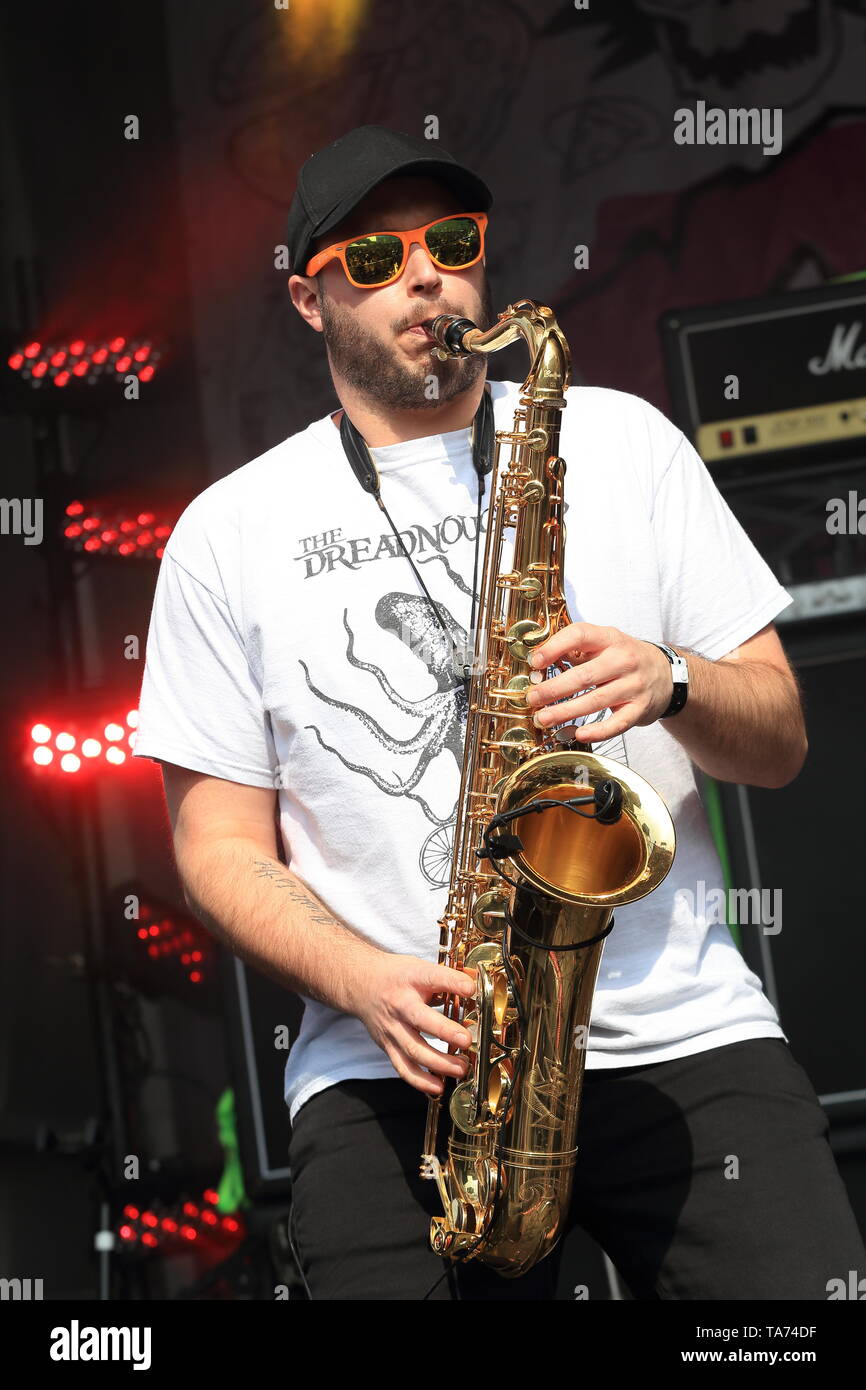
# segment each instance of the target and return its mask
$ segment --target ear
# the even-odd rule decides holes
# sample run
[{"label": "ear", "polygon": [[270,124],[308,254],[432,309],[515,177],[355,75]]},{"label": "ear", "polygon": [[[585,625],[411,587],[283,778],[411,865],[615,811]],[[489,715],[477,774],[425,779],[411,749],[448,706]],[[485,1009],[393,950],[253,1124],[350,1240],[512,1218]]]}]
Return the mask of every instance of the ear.
[{"label": "ear", "polygon": [[288,284],[294,306],[303,319],[318,332],[322,332],[319,286],[315,277],[308,277],[295,274],[289,277]]}]

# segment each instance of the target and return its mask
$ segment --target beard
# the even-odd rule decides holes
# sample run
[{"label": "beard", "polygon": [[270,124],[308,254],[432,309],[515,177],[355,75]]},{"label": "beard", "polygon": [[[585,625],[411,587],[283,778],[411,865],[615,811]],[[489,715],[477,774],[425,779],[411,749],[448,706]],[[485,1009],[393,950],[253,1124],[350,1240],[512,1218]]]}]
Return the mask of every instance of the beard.
[{"label": "beard", "polygon": [[[322,284],[320,291],[320,307],[324,340],[330,362],[350,385],[377,406],[405,410],[434,408],[470,389],[486,369],[486,357],[480,354],[440,361],[426,352],[413,363],[398,359],[396,350],[371,332],[360,327],[352,311],[342,307],[328,297]],[[484,330],[493,323],[494,316],[489,286],[485,276],[478,325]],[[436,311],[467,316],[457,307],[437,307]],[[407,322],[394,324],[395,335],[411,325]],[[431,378],[435,379],[436,391],[431,393]]]}]

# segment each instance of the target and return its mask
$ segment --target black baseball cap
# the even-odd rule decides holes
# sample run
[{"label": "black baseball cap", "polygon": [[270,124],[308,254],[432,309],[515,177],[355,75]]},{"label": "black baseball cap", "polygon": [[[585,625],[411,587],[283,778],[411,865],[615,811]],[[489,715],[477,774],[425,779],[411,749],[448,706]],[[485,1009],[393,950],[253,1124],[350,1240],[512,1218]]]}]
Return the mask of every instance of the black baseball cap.
[{"label": "black baseball cap", "polygon": [[315,239],[333,228],[381,181],[396,174],[427,177],[443,183],[464,203],[466,211],[487,212],[493,201],[492,193],[481,178],[457,161],[441,147],[380,126],[366,125],[354,129],[308,158],[301,168],[288,217],[288,245],[290,264],[293,273],[303,274]]}]

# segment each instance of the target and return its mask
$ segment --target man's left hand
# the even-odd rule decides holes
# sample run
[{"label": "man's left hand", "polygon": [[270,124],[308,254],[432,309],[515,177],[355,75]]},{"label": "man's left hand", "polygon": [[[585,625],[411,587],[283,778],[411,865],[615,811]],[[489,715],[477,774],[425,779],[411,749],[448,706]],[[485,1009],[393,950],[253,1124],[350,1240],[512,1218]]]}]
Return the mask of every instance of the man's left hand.
[{"label": "man's left hand", "polygon": [[611,708],[610,718],[575,729],[576,740],[597,743],[622,734],[632,727],[649,725],[659,718],[670,702],[673,686],[672,668],[666,656],[652,643],[637,639],[615,628],[575,622],[559,630],[531,655],[530,666],[535,670],[558,664],[563,657],[572,667],[560,675],[530,685],[525,702],[534,711],[533,723],[544,729]]}]

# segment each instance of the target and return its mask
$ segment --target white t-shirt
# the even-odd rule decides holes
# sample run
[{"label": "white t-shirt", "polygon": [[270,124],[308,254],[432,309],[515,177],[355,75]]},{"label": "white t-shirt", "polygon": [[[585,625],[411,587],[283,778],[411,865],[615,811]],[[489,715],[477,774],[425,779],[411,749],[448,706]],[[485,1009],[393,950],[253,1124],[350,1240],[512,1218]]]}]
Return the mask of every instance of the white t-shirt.
[{"label": "white t-shirt", "polygon": [[[437,959],[438,920],[446,906],[466,716],[466,697],[444,660],[429,605],[373,496],[363,491],[349,468],[332,418],[326,416],[205,489],[183,512],[165,548],[150,625],[135,753],[236,782],[278,790],[281,832],[290,867],[339,920],[385,950]],[[565,575],[569,616],[721,658],[765,626],[791,601],[734,518],[689,442],[660,412],[636,396],[601,388],[571,387],[562,420],[561,452],[567,463]],[[590,1069],[663,1061],[751,1037],[785,1037],[772,1006],[716,913],[695,914],[724,883],[689,759],[662,722],[626,733],[624,756],[662,795],[677,825],[677,855],[668,879],[648,898],[618,911],[600,963],[586,1063]],[[375,449],[382,498],[436,602],[452,617],[455,637],[469,637],[477,492],[467,429]],[[398,1075],[358,1019],[307,999],[300,1033],[287,1060],[285,1093],[292,1117],[315,1092],[340,1080]],[[512,429],[518,386],[493,382],[496,428]],[[490,475],[481,514],[486,524]]]}]

